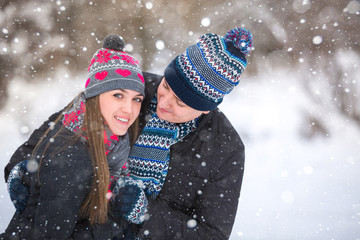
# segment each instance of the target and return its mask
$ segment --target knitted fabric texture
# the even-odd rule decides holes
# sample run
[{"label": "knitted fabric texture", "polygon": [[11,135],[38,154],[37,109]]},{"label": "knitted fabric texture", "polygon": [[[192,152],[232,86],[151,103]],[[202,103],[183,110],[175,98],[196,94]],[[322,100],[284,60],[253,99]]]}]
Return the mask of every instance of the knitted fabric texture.
[{"label": "knitted fabric texture", "polygon": [[18,179],[22,181],[23,175],[25,175],[26,171],[26,164],[27,160],[23,161],[14,166],[9,175],[7,181],[7,188],[8,192],[10,192],[11,184],[14,180]]},{"label": "knitted fabric texture", "polygon": [[136,200],[133,203],[131,210],[123,217],[130,222],[137,224],[141,224],[145,219],[145,215],[147,211],[147,207],[148,201],[146,197],[144,190],[143,192],[144,187],[143,182],[139,180],[134,180],[134,179],[130,177],[122,176],[116,182],[116,184],[112,192],[113,194],[113,198],[120,192],[121,188],[123,188],[128,185],[132,185],[136,186],[141,189],[142,189],[139,193]]},{"label": "knitted fabric texture", "polygon": [[241,28],[237,28],[229,31],[225,37],[211,33],[200,36],[197,44],[188,47],[184,53],[176,57],[166,68],[164,74],[166,80],[176,95],[185,103],[189,106],[197,110],[206,111],[215,109],[222,101],[224,96],[232,91],[235,86],[239,83],[241,73],[244,71],[247,64],[246,56],[252,48],[252,36],[250,32]]},{"label": "knitted fabric texture", "polygon": [[[110,130],[107,125],[105,125],[104,138],[104,144],[108,162],[110,174],[113,176],[119,176],[121,173],[125,163],[126,163],[130,151],[129,138],[128,133],[123,136],[118,136],[113,134]],[[86,102],[84,94],[80,94],[75,100],[72,106],[63,113],[62,124],[68,129],[73,132],[81,134],[82,139],[86,142],[86,134],[83,128],[84,119],[85,113],[85,102]]]},{"label": "knitted fabric texture", "polygon": [[13,167],[9,174],[7,181],[7,188],[10,198],[14,205],[18,213],[21,214],[24,210],[27,204],[30,191],[28,185],[23,183],[25,182],[23,178],[27,173],[36,171],[37,167],[38,167],[37,163],[33,160],[27,161],[29,160],[25,160],[20,162]]},{"label": "knitted fabric texture", "polygon": [[145,192],[153,198],[155,198],[160,191],[165,181],[169,165],[170,153],[170,147],[182,139],[191,132],[195,130],[198,124],[199,118],[192,120],[188,122],[179,124],[168,122],[159,118],[156,113],[157,100],[155,95],[148,109],[148,114],[152,116],[142,131],[130,152],[128,165],[129,175],[135,180],[142,180],[145,186]]},{"label": "knitted fabric texture", "polygon": [[108,35],[104,40],[103,48],[99,49],[94,55],[88,68],[88,78],[85,85],[85,98],[87,99],[108,91],[118,89],[128,89],[136,91],[144,95],[144,91],[145,83],[139,63],[134,57],[123,51],[124,43],[120,36],[112,35]]}]

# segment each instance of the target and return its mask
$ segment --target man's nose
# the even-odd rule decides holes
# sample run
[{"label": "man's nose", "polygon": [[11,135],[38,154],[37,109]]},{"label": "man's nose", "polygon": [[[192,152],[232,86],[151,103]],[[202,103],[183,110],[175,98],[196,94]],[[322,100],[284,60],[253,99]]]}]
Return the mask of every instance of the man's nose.
[{"label": "man's nose", "polygon": [[171,108],[173,100],[172,96],[171,96],[172,94],[168,92],[168,93],[162,95],[159,100],[159,103],[158,103],[161,108]]}]

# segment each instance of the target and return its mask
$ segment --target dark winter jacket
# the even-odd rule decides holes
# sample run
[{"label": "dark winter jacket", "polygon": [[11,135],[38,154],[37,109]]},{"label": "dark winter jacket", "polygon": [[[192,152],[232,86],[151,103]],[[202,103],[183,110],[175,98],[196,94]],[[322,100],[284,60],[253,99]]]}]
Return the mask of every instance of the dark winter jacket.
[{"label": "dark winter jacket", "polygon": [[[131,226],[131,232],[135,232],[138,237],[145,239],[161,240],[180,239],[202,240],[217,239],[228,239],[230,235],[236,214],[244,170],[244,146],[238,134],[221,110],[215,109],[202,118],[197,129],[182,140],[172,146],[170,151],[171,157],[165,183],[156,199],[149,199],[148,209],[149,217],[139,228],[136,224]],[[144,113],[147,106],[154,95],[161,80],[161,76],[144,73],[146,81],[146,94],[141,113]],[[23,152],[19,151],[15,153],[20,160],[29,152],[28,148],[32,149],[32,143],[30,139],[28,145],[23,146]],[[6,179],[8,173],[19,160],[12,159],[5,169]],[[141,128],[145,126],[145,116],[140,113],[140,120]]]},{"label": "dark winter jacket", "polygon": [[[39,171],[31,173],[27,182],[30,186],[30,195],[24,212],[20,215],[15,213],[8,227],[5,232],[0,238],[7,239],[25,239],[29,240],[36,239],[112,239],[113,236],[118,234],[124,226],[114,225],[114,221],[110,218],[107,224],[93,226],[90,231],[90,225],[87,219],[80,216],[80,209],[83,202],[90,190],[93,173],[91,160],[87,145],[81,138],[74,139],[74,133],[64,127],[56,137],[52,136],[61,128],[62,123],[58,122],[53,130],[51,130],[42,143],[36,155],[41,155],[49,142],[50,143],[40,164],[40,158],[36,159],[39,164]],[[21,158],[15,159],[13,158],[21,156],[21,149],[31,149],[30,154],[37,141],[44,133],[46,123],[39,129],[34,132],[27,143],[17,150],[11,161],[23,160]],[[55,115],[51,117],[53,121]]]},{"label": "dark winter jacket", "polygon": [[[138,231],[137,237],[156,240],[183,239],[189,239],[193,240],[228,239],[230,235],[236,214],[244,170],[244,146],[238,134],[226,117],[220,110],[216,109],[203,117],[197,129],[184,138],[182,142],[178,142],[171,147],[170,153],[171,157],[165,183],[156,199],[149,199],[148,211],[150,217],[138,229],[134,226],[133,230]],[[146,99],[143,105],[144,109],[154,95],[161,80],[160,76],[147,74]],[[145,127],[145,116],[140,113],[140,126]],[[143,108],[141,113],[145,112]]]}]

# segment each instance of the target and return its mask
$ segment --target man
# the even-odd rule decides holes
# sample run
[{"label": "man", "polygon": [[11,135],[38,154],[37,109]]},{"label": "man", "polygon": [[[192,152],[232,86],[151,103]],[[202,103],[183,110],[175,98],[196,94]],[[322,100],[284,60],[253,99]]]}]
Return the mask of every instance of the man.
[{"label": "man", "polygon": [[[154,74],[144,73],[146,84],[146,97],[143,103],[140,118],[140,127],[142,131],[130,153],[128,165],[128,174],[131,179],[142,181],[148,200],[148,211],[145,221],[138,225],[132,225],[128,230],[129,236],[144,239],[228,239],[235,219],[244,170],[244,146],[238,134],[226,117],[217,107],[223,99],[238,83],[247,63],[246,56],[252,48],[252,38],[251,33],[241,28],[237,28],[228,32],[225,37],[214,34],[207,34],[200,37],[198,43],[187,48],[185,52],[176,57],[166,68],[163,77]],[[5,170],[5,178],[16,163],[24,159],[32,148],[32,137],[17,151]]]}]

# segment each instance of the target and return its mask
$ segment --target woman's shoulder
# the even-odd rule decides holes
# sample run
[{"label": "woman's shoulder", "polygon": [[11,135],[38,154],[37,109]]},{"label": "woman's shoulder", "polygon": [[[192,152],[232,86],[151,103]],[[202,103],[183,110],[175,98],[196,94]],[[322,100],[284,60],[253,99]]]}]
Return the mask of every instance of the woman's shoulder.
[{"label": "woman's shoulder", "polygon": [[[52,165],[61,166],[74,169],[78,169],[78,168],[91,170],[91,159],[87,144],[85,138],[71,131],[60,125],[61,123],[55,126],[43,140],[37,152],[37,156],[43,155],[43,162],[48,165]],[[43,152],[46,154],[41,154]]]}]

